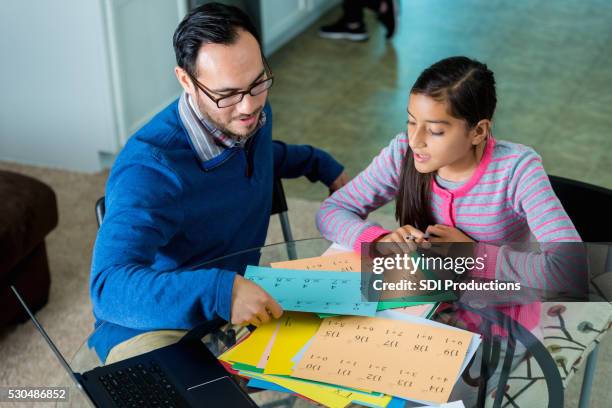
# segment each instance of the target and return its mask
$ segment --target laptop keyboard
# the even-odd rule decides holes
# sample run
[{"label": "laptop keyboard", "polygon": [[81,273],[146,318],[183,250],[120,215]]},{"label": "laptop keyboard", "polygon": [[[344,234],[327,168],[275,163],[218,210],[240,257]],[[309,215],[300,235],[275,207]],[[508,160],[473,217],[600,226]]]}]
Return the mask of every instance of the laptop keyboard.
[{"label": "laptop keyboard", "polygon": [[99,377],[100,381],[117,405],[117,407],[136,408],[144,407],[148,408],[152,407],[169,408],[174,407],[179,408],[188,406],[175,388],[166,377],[162,369],[154,362],[146,365],[140,364],[113,372]]}]

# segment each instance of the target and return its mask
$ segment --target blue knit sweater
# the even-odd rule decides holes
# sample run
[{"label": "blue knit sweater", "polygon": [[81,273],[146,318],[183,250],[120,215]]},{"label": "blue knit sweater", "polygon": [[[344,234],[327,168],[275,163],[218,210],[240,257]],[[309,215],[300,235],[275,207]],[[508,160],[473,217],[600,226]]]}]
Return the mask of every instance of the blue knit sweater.
[{"label": "blue knit sweater", "polygon": [[229,321],[233,283],[236,272],[242,274],[247,264],[258,264],[257,255],[222,260],[202,268],[193,266],[220,256],[264,245],[270,215],[273,177],[293,178],[304,175],[310,180],[331,184],[344,168],[324,151],[305,145],[288,145],[271,139],[272,113],[269,104],[265,107],[267,122],[250,139],[246,146],[227,149],[220,155],[206,162],[199,161],[179,116],[176,101],[156,116],[128,141],[113,166],[106,188],[106,213],[95,243],[91,274],[90,291],[97,328],[89,343],[104,362],[112,346],[143,332],[161,329],[188,329],[205,320],[219,316]]}]

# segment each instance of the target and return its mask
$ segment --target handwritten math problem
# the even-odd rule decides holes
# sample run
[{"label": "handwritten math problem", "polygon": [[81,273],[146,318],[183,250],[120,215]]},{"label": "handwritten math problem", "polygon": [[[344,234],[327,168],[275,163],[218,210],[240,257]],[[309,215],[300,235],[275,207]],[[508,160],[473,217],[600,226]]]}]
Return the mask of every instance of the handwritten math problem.
[{"label": "handwritten math problem", "polygon": [[361,282],[361,276],[359,272],[347,272],[308,270],[292,270],[281,268],[270,268],[254,266],[249,266],[245,274],[245,278],[250,280],[262,287],[282,306],[284,310],[319,313],[370,316],[374,316],[378,307],[378,302],[367,302],[362,299]]},{"label": "handwritten math problem", "polygon": [[411,399],[433,401],[442,403],[447,401],[464,359],[471,339],[471,333],[436,327],[424,327],[416,324],[387,319],[365,317],[343,316],[328,318],[324,320],[303,358],[295,368],[292,375],[295,377],[381,392]]},{"label": "handwritten math problem", "polygon": [[360,256],[355,253],[349,252],[351,253],[342,253],[333,255],[295,260],[272,263],[271,265],[273,268],[277,268],[299,270],[313,270],[328,271],[351,272],[361,272],[361,261]]}]

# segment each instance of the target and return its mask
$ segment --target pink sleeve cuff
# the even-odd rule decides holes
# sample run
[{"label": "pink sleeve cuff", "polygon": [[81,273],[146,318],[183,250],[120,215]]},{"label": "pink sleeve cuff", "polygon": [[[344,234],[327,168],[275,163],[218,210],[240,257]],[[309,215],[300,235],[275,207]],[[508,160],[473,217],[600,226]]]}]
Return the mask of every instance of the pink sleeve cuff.
[{"label": "pink sleeve cuff", "polygon": [[353,246],[353,250],[358,253],[361,253],[361,243],[369,243],[374,241],[381,236],[389,234],[392,231],[390,231],[378,226],[371,226],[363,231],[357,238]]},{"label": "pink sleeve cuff", "polygon": [[480,243],[476,244],[475,257],[480,257],[484,258],[484,269],[479,269],[473,268],[472,271],[471,276],[479,278],[491,279],[492,280],[496,278],[496,272],[497,258],[499,250],[499,247],[489,244]]}]

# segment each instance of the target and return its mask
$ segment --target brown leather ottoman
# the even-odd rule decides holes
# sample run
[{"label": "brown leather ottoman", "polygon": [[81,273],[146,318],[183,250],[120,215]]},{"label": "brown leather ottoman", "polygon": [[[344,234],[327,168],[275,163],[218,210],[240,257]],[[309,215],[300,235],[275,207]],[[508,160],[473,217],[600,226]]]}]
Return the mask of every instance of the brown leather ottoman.
[{"label": "brown leather ottoman", "polygon": [[36,311],[46,304],[48,298],[50,279],[44,238],[57,225],[58,219],[56,196],[49,186],[33,178],[12,172],[0,171],[0,327],[26,320],[27,316],[10,289],[10,285],[14,285],[31,308]]}]

